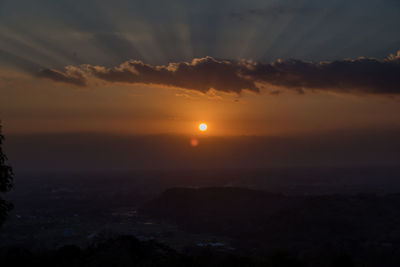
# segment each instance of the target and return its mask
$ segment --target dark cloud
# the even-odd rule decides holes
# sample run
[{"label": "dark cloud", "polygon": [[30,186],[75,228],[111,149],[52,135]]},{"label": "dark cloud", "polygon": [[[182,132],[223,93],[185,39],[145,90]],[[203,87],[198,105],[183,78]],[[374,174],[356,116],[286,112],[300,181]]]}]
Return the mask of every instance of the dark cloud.
[{"label": "dark cloud", "polygon": [[250,61],[229,61],[219,60],[209,57],[195,59],[191,62],[172,63],[167,66],[152,66],[139,61],[130,60],[117,67],[109,68],[87,65],[79,67],[68,66],[66,72],[48,69],[41,71],[40,76],[57,81],[70,83],[82,86],[86,84],[87,77],[95,77],[108,82],[114,82],[148,84],[176,87],[206,92],[212,88],[217,91],[241,93],[244,89],[258,93],[261,87],[271,85],[294,90],[302,94],[306,90],[325,90],[343,92],[382,94],[400,94],[400,51],[396,55],[392,55],[384,60],[366,58],[316,63],[297,60],[279,60],[269,64]]},{"label": "dark cloud", "polygon": [[153,66],[145,64],[140,61],[129,61],[124,63],[118,67],[109,69],[103,67],[93,66],[87,66],[88,72],[98,78],[111,82],[117,82],[153,84],[196,90],[206,92],[212,88],[218,91],[231,92],[239,93],[245,89],[252,91],[258,92],[259,89],[252,80],[240,75],[241,71],[242,65],[235,62],[227,61],[219,61],[209,57],[199,59],[195,59],[190,63],[183,62],[179,63],[172,63],[167,66]]},{"label": "dark cloud", "polygon": [[378,94],[400,94],[400,51],[397,55],[393,55],[382,61],[376,59],[362,58],[354,60],[347,60],[317,63],[307,62],[296,60],[282,61],[278,61],[271,64],[255,64],[252,68],[245,71],[253,80],[299,91],[303,89],[330,90],[345,92],[356,92]]},{"label": "dark cloud", "polygon": [[60,82],[77,85],[78,86],[85,86],[87,82],[87,79],[84,74],[80,69],[72,67],[67,67],[65,72],[63,72],[56,70],[45,68],[46,69],[41,69],[38,75],[40,77],[47,78],[55,81]]}]

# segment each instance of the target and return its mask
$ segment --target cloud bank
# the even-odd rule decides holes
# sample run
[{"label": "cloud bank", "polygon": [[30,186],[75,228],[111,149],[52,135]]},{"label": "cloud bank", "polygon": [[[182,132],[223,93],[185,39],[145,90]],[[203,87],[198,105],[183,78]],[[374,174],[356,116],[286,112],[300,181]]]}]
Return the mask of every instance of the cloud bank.
[{"label": "cloud bank", "polygon": [[280,60],[270,63],[250,61],[219,60],[209,57],[195,59],[191,62],[181,62],[158,66],[149,65],[137,60],[130,60],[116,67],[108,68],[101,66],[83,65],[78,67],[68,66],[65,71],[50,69],[43,69],[39,72],[39,76],[59,82],[69,83],[79,86],[88,86],[88,80],[95,78],[111,83],[150,84],[180,88],[205,92],[211,89],[218,91],[240,93],[244,90],[259,92],[261,88],[271,85],[300,92],[308,90],[334,91],[339,92],[395,95],[400,93],[400,51],[382,60],[367,58],[350,59],[326,62],[310,62],[298,60]]}]

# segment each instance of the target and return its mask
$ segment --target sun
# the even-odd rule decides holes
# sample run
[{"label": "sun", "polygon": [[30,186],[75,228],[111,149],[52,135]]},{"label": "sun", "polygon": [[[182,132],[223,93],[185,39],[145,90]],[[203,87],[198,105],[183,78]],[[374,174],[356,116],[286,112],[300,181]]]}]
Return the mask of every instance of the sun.
[{"label": "sun", "polygon": [[207,124],[203,123],[201,123],[198,128],[199,128],[199,130],[203,132],[207,130],[208,127]]}]

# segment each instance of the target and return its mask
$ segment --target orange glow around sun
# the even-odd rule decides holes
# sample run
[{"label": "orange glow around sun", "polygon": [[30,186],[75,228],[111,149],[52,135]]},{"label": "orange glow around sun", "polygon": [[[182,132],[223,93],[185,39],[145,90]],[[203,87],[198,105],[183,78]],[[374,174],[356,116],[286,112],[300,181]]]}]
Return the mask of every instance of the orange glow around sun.
[{"label": "orange glow around sun", "polygon": [[207,130],[208,127],[207,124],[203,123],[201,123],[198,128],[199,128],[199,130],[203,132]]}]

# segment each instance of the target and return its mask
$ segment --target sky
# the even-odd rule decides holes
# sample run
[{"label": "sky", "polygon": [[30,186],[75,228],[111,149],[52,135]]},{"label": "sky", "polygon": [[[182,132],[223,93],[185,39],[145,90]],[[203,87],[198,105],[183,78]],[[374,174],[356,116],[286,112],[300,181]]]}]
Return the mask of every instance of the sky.
[{"label": "sky", "polygon": [[219,137],[242,137],[247,136],[300,138],[326,134],[333,137],[337,133],[350,133],[355,136],[365,133],[392,133],[400,130],[400,48],[399,21],[400,0],[332,0],[328,1],[312,0],[210,0],[198,1],[192,0],[104,1],[0,0],[0,117],[5,135],[56,135],[89,133],[130,136],[162,135],[199,136],[198,123],[208,123],[208,130],[202,136]]}]

